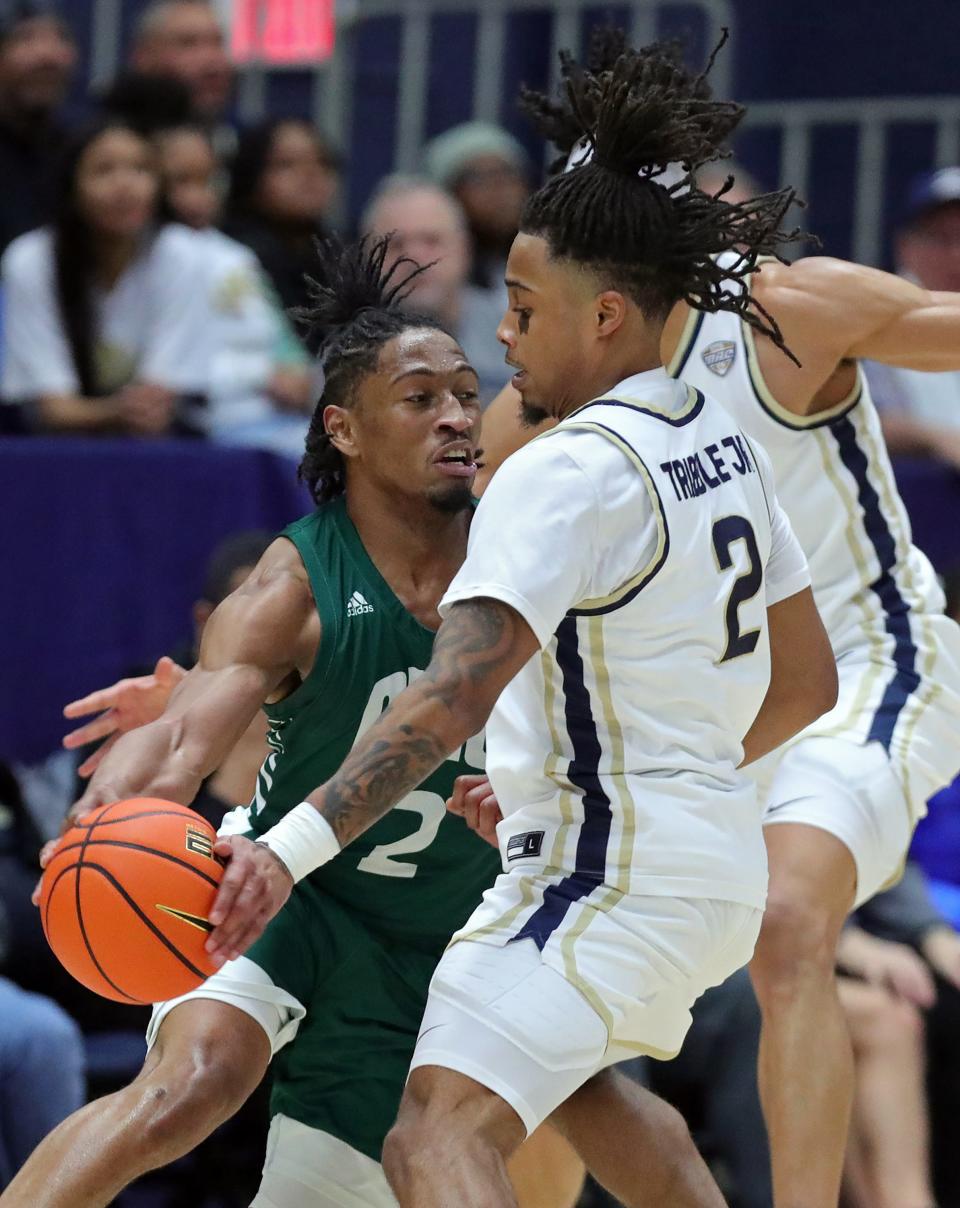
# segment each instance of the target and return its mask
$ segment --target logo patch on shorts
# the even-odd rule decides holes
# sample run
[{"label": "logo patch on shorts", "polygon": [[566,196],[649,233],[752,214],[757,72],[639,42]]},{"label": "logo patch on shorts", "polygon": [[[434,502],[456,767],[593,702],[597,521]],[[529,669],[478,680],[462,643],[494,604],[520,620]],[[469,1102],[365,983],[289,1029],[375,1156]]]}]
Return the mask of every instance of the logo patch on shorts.
[{"label": "logo patch on shorts", "polygon": [[734,362],[736,354],[736,344],[732,341],[714,341],[702,351],[702,358],[707,368],[715,374],[722,377],[726,375]]},{"label": "logo patch on shorts", "polygon": [[522,858],[532,858],[540,855],[545,835],[545,831],[531,831],[512,836],[508,841],[507,848],[507,861]]}]

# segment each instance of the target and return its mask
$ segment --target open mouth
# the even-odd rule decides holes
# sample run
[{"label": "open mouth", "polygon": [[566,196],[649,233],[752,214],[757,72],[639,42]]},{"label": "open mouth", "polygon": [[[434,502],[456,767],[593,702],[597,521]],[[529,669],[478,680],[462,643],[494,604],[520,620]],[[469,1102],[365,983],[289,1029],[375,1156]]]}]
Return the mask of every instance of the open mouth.
[{"label": "open mouth", "polygon": [[439,466],[442,472],[448,475],[458,477],[468,477],[475,474],[478,467],[473,455],[469,450],[461,448],[449,451],[435,458],[434,463]]}]

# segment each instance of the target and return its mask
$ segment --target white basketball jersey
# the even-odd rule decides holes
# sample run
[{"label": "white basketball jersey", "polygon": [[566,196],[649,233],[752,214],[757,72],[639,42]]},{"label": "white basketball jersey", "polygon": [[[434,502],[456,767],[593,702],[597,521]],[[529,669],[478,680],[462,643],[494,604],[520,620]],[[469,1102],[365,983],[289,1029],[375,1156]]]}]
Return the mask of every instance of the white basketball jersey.
[{"label": "white basketball jersey", "polygon": [[[461,600],[490,595],[511,604],[528,621],[544,647],[505,689],[487,725],[487,769],[505,817],[498,831],[505,869],[533,866],[566,873],[573,898],[602,883],[620,892],[720,898],[762,907],[767,879],[756,790],[738,769],[743,741],[770,684],[767,607],[809,583],[804,560],[772,493],[770,466],[720,405],[654,371],[622,382],[608,397],[588,404],[509,459],[494,478],[476,513],[466,561],[440,608]],[[591,491],[597,498],[593,509],[579,502]]]},{"label": "white basketball jersey", "polygon": [[[816,600],[833,645],[842,679],[839,705],[806,733],[841,734],[857,741],[881,741],[894,759],[915,814],[922,813],[925,799],[953,777],[960,763],[956,725],[960,717],[960,630],[942,615],[944,599],[929,559],[912,544],[909,521],[898,493],[878,418],[862,371],[850,396],[833,408],[805,418],[791,413],[777,402],[760,375],[752,329],[732,313],[691,313],[669,372],[716,397],[753,440],[764,447],[773,465],[777,495],[807,556]],[[862,674],[844,672],[862,664]],[[939,698],[940,714],[929,708]]]}]

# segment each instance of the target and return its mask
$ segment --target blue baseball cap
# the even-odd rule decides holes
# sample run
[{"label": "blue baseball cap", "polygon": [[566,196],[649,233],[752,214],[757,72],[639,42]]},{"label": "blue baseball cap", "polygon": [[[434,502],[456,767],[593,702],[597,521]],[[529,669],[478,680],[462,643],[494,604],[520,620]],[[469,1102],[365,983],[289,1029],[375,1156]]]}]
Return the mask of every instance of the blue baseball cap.
[{"label": "blue baseball cap", "polygon": [[960,166],[952,166],[921,174],[913,179],[908,190],[903,216],[903,225],[909,225],[925,214],[943,205],[960,202]]}]

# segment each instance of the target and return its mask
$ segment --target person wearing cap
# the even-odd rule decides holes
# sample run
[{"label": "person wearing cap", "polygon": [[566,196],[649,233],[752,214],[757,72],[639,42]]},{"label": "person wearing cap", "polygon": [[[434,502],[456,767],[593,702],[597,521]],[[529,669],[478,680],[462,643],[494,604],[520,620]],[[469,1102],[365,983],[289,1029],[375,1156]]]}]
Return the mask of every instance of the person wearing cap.
[{"label": "person wearing cap", "polygon": [[[864,366],[880,413],[887,445],[892,453],[930,457],[960,469],[960,371],[933,373],[868,362]],[[898,274],[932,291],[960,292],[960,165],[918,175],[909,188],[904,213],[895,235],[894,252]]]},{"label": "person wearing cap", "polygon": [[70,83],[77,57],[75,44],[52,0],[4,0],[0,5],[0,176],[4,183],[0,196],[0,253],[16,237],[50,218],[54,198],[53,173],[65,137],[57,115]]},{"label": "person wearing cap", "polygon": [[482,122],[468,122],[452,128],[429,142],[424,151],[425,175],[436,184],[452,193],[463,208],[473,245],[473,261],[470,282],[483,289],[501,289],[508,251],[518,230],[521,211],[530,190],[530,164],[522,144],[500,126]]}]

